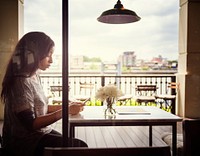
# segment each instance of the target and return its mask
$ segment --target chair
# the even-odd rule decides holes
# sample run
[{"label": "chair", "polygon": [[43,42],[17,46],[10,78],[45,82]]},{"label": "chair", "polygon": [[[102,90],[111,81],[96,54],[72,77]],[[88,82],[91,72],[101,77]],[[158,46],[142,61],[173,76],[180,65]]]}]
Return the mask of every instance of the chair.
[{"label": "chair", "polygon": [[165,94],[156,95],[155,98],[156,98],[156,102],[159,103],[161,108],[163,108],[163,104],[164,104],[164,108],[167,110],[170,110],[171,108],[171,111],[174,115],[175,113],[175,106],[176,108],[175,104],[177,91],[179,88],[179,84],[175,82],[170,82],[167,87],[168,87],[167,93]]},{"label": "chair", "polygon": [[56,97],[61,97],[62,91],[62,86],[50,86],[50,90],[53,96]]},{"label": "chair", "polygon": [[83,82],[85,83],[80,82],[80,92],[82,92],[82,90],[90,89],[89,90],[91,96],[92,90],[94,88],[94,84],[90,83]]},{"label": "chair", "polygon": [[200,148],[200,119],[187,119],[183,120],[183,155],[186,156],[199,156],[200,154],[200,150],[199,152]]},{"label": "chair", "polygon": [[[183,156],[183,134],[181,133],[177,133],[177,156]],[[163,133],[162,139],[166,144],[170,146],[171,150],[172,148],[172,133],[168,132],[164,132],[166,133]]]},{"label": "chair", "polygon": [[131,104],[131,100],[133,96],[131,95],[124,95],[120,97],[119,97],[117,101],[121,104],[119,105],[124,105],[128,104],[129,101]]},{"label": "chair", "polygon": [[[62,86],[50,86],[50,90],[53,96],[52,103],[53,104],[61,104],[62,102]],[[87,100],[91,98],[87,96],[86,98],[86,96],[82,97],[84,96],[81,96],[77,97],[69,97],[71,98],[70,101],[78,101],[85,102],[83,101]],[[70,87],[68,87],[68,90],[70,90]]]},{"label": "chair", "polygon": [[61,100],[62,94],[62,86],[50,86],[50,90],[53,96],[52,104],[58,103],[59,104],[63,103],[62,102],[62,98]]},{"label": "chair", "polygon": [[[82,82],[80,82],[80,94],[82,95],[76,96],[75,97],[76,99],[80,101],[84,101],[89,98],[91,98],[93,87],[94,89],[94,84],[90,83]],[[85,95],[88,94],[89,91],[89,95]]]},{"label": "chair", "polygon": [[157,87],[156,85],[137,85],[136,87],[136,91],[137,95],[136,98],[136,102],[138,102],[140,106],[142,103],[146,103],[144,104],[146,105],[151,102],[155,103],[155,98]]},{"label": "chair", "polygon": [[129,148],[131,147],[125,148],[85,148],[79,147],[69,148],[65,147],[57,148],[45,148],[44,155],[45,156],[95,156],[130,156],[134,155],[139,156],[171,156],[170,149],[170,147],[168,146],[162,146],[160,147],[137,147]]},{"label": "chair", "polygon": [[[177,134],[177,156],[199,156],[200,142],[200,119],[190,119],[186,118],[188,119],[184,119],[182,123],[182,133]],[[167,145],[171,147],[172,138],[172,134],[170,133],[166,134],[165,134],[163,138],[162,138],[164,142],[166,142]]]}]

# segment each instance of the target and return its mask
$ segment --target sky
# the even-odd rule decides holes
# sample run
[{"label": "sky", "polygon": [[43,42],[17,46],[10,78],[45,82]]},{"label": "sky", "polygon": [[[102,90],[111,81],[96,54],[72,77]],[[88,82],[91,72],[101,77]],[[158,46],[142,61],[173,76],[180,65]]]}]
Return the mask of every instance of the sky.
[{"label": "sky", "polygon": [[[171,0],[167,1],[163,0],[120,0],[124,7],[124,8],[135,11],[142,19],[138,22],[126,24],[106,24],[98,22],[97,19],[101,14],[102,12],[113,8],[117,1],[118,0],[69,0],[69,12],[70,16],[69,23],[70,27],[69,46],[70,55],[82,55],[90,57],[99,57],[104,61],[116,61],[119,55],[121,55],[127,51],[134,51],[137,59],[145,59],[149,60],[154,57],[158,57],[159,54],[164,58],[168,58],[168,60],[174,60],[178,58],[178,33],[179,11],[179,0]],[[31,31],[42,31],[49,35],[56,43],[55,52],[62,54],[62,0],[24,0],[24,33]]]}]

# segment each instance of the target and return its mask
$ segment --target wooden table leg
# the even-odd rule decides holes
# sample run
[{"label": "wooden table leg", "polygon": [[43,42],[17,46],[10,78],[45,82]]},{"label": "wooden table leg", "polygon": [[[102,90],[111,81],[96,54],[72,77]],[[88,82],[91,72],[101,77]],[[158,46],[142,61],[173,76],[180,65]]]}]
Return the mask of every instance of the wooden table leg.
[{"label": "wooden table leg", "polygon": [[149,146],[152,146],[152,125],[150,125],[149,128]]},{"label": "wooden table leg", "polygon": [[176,156],[177,150],[177,123],[173,123],[172,128],[172,153],[173,151],[172,156]]},{"label": "wooden table leg", "polygon": [[70,130],[69,135],[70,133],[70,138],[74,138],[75,136],[75,127],[74,126],[70,126]]}]

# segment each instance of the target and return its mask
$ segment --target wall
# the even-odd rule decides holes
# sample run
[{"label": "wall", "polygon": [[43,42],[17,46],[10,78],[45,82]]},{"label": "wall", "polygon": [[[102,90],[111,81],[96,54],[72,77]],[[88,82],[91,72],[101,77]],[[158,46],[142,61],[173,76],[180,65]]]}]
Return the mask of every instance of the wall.
[{"label": "wall", "polygon": [[200,60],[200,22],[199,18],[200,12],[200,0],[180,0],[180,9],[179,32],[179,65],[177,78],[180,84],[180,91],[178,97],[179,104],[178,107],[178,114],[185,117],[192,118],[200,118],[200,100],[199,102],[200,94],[200,68],[199,64]]},{"label": "wall", "polygon": [[[22,26],[23,18],[23,1],[21,0],[1,0],[0,3],[0,72],[0,84],[3,84],[2,83],[2,82],[7,64],[11,54],[17,42],[20,35],[21,34],[23,33],[23,24]],[[4,106],[0,100],[0,119],[3,119],[3,110]],[[0,92],[2,90],[2,86],[0,85]]]}]

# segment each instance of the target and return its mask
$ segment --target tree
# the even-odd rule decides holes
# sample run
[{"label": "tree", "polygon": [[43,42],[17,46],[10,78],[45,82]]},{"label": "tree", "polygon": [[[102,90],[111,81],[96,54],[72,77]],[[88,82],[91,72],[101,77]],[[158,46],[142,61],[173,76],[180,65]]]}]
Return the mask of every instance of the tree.
[{"label": "tree", "polygon": [[101,59],[98,57],[94,57],[90,58],[86,56],[83,56],[83,61],[86,62],[101,62]]}]

